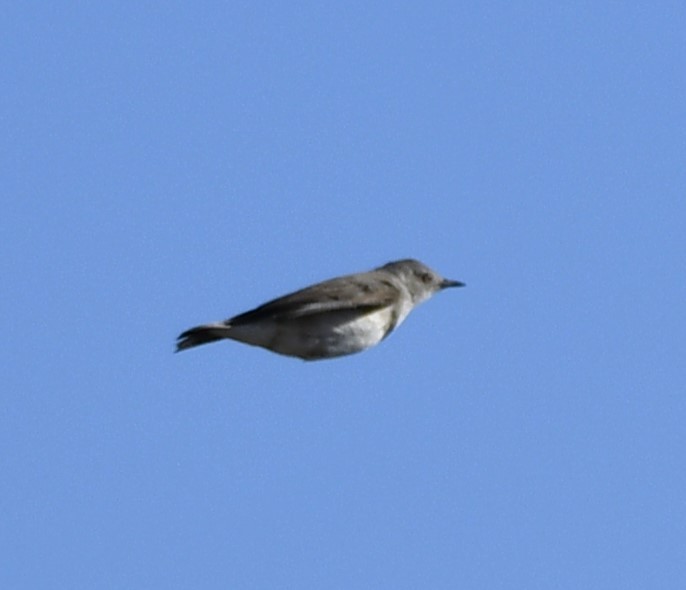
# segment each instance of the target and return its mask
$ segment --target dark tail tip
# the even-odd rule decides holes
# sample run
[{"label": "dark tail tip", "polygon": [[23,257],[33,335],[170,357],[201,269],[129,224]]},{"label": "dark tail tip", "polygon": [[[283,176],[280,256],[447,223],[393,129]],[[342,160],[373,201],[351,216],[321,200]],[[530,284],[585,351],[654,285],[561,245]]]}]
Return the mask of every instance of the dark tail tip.
[{"label": "dark tail tip", "polygon": [[[192,328],[179,335],[177,339],[176,348],[175,352],[179,352],[187,349],[217,341],[223,339],[222,329],[216,325],[204,325]],[[226,326],[222,328],[226,330]]]}]

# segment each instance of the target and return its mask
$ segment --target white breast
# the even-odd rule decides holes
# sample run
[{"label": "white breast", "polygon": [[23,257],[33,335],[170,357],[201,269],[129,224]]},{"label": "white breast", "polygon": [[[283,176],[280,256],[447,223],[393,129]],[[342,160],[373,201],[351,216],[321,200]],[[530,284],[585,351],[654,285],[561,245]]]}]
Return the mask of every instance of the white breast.
[{"label": "white breast", "polygon": [[278,353],[310,360],[335,357],[359,352],[379,343],[391,328],[400,324],[412,308],[410,302],[394,314],[391,306],[361,316],[357,310],[344,310],[301,317],[279,322],[265,320],[251,324],[231,328],[227,333],[227,337],[250,344],[263,347]]},{"label": "white breast", "polygon": [[389,307],[360,317],[336,328],[335,332],[339,335],[341,341],[340,345],[344,348],[348,347],[352,348],[351,352],[363,350],[379,343],[386,334],[391,325],[393,318],[391,308]]}]

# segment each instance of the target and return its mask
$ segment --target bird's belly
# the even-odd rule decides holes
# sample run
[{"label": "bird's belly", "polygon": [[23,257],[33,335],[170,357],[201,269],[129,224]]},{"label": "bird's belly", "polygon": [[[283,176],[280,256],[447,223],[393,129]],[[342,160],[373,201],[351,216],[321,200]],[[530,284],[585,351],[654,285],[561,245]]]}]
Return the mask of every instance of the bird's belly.
[{"label": "bird's belly", "polygon": [[356,353],[378,344],[384,337],[392,326],[393,318],[391,309],[388,308],[362,315],[355,311],[340,311],[306,316],[278,322],[261,322],[257,325],[236,327],[229,332],[231,338],[250,344],[263,347],[278,353],[310,360],[329,358]]},{"label": "bird's belly", "polygon": [[315,358],[319,357],[318,352],[323,352],[325,356],[337,356],[355,353],[376,345],[384,338],[391,326],[392,319],[390,309],[385,309],[361,316],[333,327],[330,333],[321,333],[325,337],[314,338],[315,343],[314,350]]}]

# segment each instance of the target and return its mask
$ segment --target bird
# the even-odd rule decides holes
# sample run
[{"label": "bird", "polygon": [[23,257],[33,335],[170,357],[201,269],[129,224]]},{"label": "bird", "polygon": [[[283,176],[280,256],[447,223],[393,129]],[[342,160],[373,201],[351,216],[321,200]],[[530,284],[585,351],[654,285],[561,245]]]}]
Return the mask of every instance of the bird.
[{"label": "bird", "polygon": [[447,279],[416,259],[404,259],[385,264],[370,271],[329,279],[267,302],[251,310],[222,321],[196,326],[181,333],[177,339],[176,352],[225,339],[263,348],[278,354],[310,361],[335,358],[360,352],[378,344],[399,326],[416,306],[445,288],[466,286],[463,282]]}]

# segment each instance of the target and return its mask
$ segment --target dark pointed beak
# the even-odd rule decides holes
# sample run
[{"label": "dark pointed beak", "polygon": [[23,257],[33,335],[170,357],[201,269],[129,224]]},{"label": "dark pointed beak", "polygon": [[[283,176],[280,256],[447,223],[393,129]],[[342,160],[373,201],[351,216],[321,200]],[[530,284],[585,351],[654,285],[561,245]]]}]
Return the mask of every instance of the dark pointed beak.
[{"label": "dark pointed beak", "polygon": [[443,279],[443,280],[440,285],[440,288],[443,289],[451,287],[462,287],[466,286],[465,283],[459,281],[447,279]]}]

